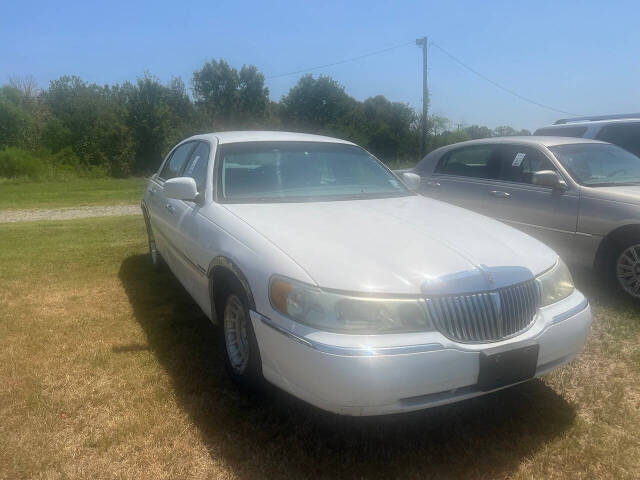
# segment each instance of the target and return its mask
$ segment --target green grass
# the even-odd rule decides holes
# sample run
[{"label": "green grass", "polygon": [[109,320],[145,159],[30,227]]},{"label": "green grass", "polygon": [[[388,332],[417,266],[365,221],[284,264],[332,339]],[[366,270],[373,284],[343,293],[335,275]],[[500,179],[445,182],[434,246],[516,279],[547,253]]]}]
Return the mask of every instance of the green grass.
[{"label": "green grass", "polygon": [[319,411],[272,389],[261,395],[243,395],[226,378],[218,351],[219,335],[170,273],[155,273],[147,259],[144,223],[141,217],[113,217],[53,222],[0,224],[0,478],[296,478],[366,478],[379,479],[402,478],[558,478],[562,479],[637,478],[640,471],[640,329],[637,305],[606,290],[588,273],[575,275],[579,286],[590,298],[594,313],[593,331],[584,354],[573,364],[537,381],[462,403],[405,415],[364,419],[336,417]]},{"label": "green grass", "polygon": [[136,204],[140,202],[147,179],[133,177],[125,179],[102,178],[98,179],[79,179],[60,182],[28,182],[4,181],[0,182],[0,210],[7,209],[23,209],[67,207],[97,205],[113,205]]}]

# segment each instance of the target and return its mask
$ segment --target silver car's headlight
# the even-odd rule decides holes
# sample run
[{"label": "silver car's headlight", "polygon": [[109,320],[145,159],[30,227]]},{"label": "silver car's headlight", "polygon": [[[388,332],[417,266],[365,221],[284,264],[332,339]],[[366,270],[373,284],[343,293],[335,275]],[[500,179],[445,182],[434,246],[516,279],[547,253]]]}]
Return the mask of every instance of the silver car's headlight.
[{"label": "silver car's headlight", "polygon": [[349,295],[323,291],[322,289],[280,277],[273,277],[270,286],[270,298],[272,306],[279,312],[296,321],[322,330],[364,334],[428,331],[433,329],[426,312],[426,307],[423,300],[414,298],[392,298]]},{"label": "silver car's headlight", "polygon": [[569,296],[574,290],[574,285],[571,274],[563,261],[560,258],[554,267],[536,278],[539,283],[541,288],[541,306],[543,307],[559,301]]}]

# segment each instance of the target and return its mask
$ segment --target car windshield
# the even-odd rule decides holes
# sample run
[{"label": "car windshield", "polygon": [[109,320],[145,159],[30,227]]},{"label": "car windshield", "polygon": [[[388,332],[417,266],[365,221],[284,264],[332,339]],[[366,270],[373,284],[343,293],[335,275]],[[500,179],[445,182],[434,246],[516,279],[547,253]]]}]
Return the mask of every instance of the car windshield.
[{"label": "car windshield", "polygon": [[284,142],[252,142],[220,145],[218,160],[219,164],[218,187],[220,201],[239,203],[317,201],[380,198],[412,195],[408,189],[386,168],[374,157],[361,148],[353,145],[333,143],[288,141]]},{"label": "car windshield", "polygon": [[640,184],[640,158],[633,154],[615,145],[607,144],[585,143],[587,144],[570,144],[553,146],[549,148],[561,163],[580,184],[591,186],[636,185]]}]

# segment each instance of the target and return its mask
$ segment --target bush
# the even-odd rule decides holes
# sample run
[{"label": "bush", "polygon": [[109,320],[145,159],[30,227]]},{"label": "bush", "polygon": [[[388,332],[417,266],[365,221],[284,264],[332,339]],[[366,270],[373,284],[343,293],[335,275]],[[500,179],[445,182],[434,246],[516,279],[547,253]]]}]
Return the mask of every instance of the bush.
[{"label": "bush", "polygon": [[44,151],[35,153],[12,147],[0,151],[0,178],[15,179],[27,181],[60,180],[69,180],[77,178],[95,178],[106,177],[109,172],[105,166],[83,166],[78,156],[69,148],[62,149],[54,154]]},{"label": "bush", "polygon": [[47,164],[29,152],[14,147],[10,147],[0,151],[0,177],[9,178],[22,178],[32,180],[42,180],[48,176],[48,168]]}]

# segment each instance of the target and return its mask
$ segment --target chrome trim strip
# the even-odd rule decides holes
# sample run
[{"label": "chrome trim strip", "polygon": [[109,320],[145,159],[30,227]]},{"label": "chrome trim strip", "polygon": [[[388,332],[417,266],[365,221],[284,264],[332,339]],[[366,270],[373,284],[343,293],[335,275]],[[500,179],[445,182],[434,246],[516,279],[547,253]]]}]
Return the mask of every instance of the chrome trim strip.
[{"label": "chrome trim strip", "polygon": [[389,355],[396,355],[428,352],[443,349],[444,347],[438,343],[391,347],[384,347],[375,349],[361,348],[345,347],[330,345],[303,338],[280,326],[270,319],[257,312],[251,311],[257,315],[264,324],[293,340],[306,346],[322,353],[342,356],[363,357],[367,357]]},{"label": "chrome trim strip", "polygon": [[588,299],[584,298],[581,303],[574,307],[560,314],[554,316],[552,320],[552,324],[556,324],[561,322],[581,312],[586,309],[589,305]]},{"label": "chrome trim strip", "polygon": [[527,222],[521,222],[509,219],[504,219],[496,217],[495,218],[505,223],[515,224],[516,225],[535,228],[542,230],[550,231],[567,234],[572,235],[578,233],[576,232],[570,231],[538,225],[526,223]]}]

